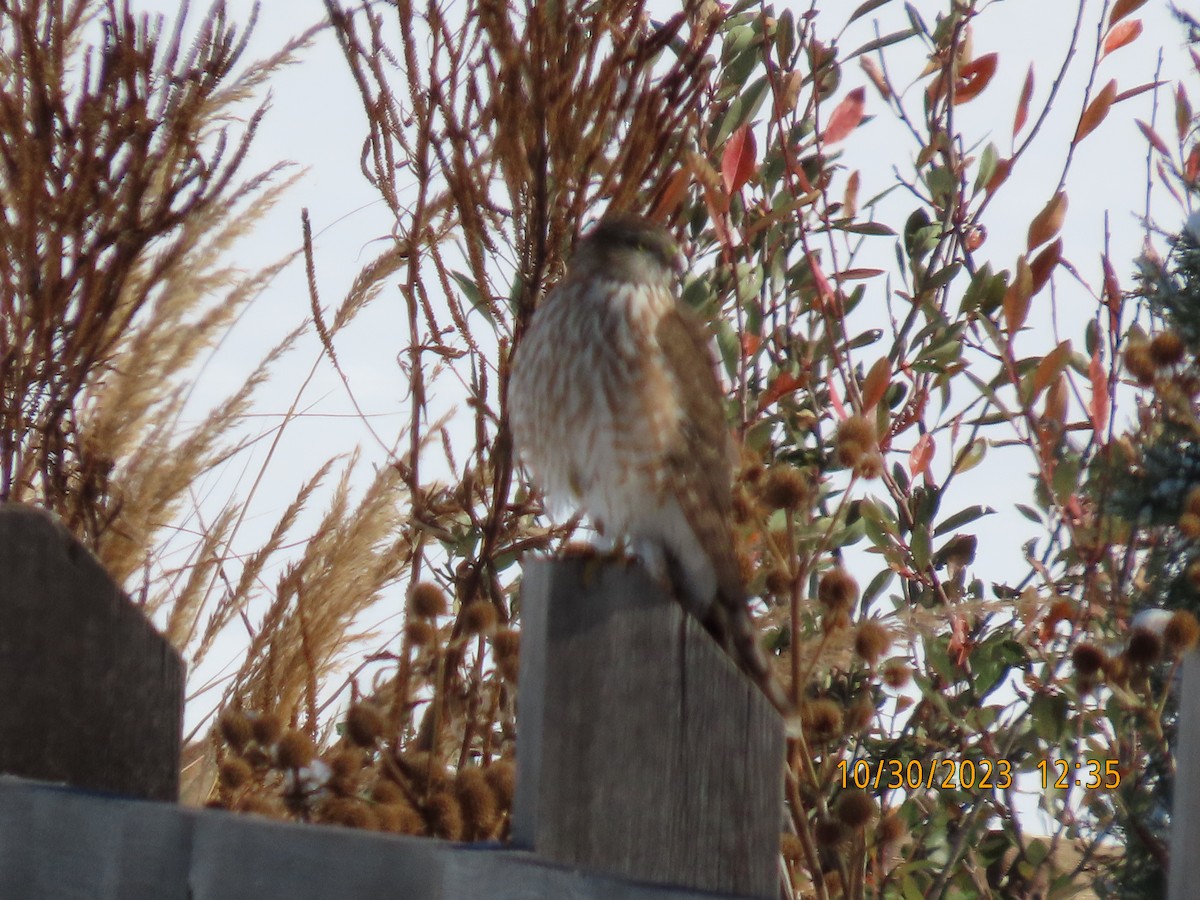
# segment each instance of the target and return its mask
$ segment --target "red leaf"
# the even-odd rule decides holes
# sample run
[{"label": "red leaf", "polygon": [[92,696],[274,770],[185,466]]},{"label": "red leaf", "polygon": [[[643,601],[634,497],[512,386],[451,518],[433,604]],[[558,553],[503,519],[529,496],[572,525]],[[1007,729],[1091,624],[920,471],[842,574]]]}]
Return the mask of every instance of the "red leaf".
[{"label": "red leaf", "polygon": [[844,421],[848,416],[835,387],[832,371],[827,381],[828,394],[830,402],[834,409],[839,421]]},{"label": "red leaf", "polygon": [[743,358],[748,358],[753,356],[761,346],[762,340],[761,336],[750,332],[744,332],[741,337],[740,343]]},{"label": "red leaf", "polygon": [[985,188],[986,194],[992,194],[1008,179],[1012,166],[1012,158],[1009,159],[1001,159],[997,161],[994,171]]},{"label": "red leaf", "polygon": [[919,436],[910,453],[909,464],[910,471],[914,476],[922,473],[928,478],[932,478],[929,468],[936,448],[931,434],[927,432]]},{"label": "red leaf", "polygon": [[826,304],[832,304],[836,298],[829,281],[823,272],[816,257],[811,252],[808,256],[808,260],[817,291],[817,302],[818,308],[824,308]]},{"label": "red leaf", "polygon": [[1151,126],[1140,120],[1135,120],[1136,124],[1153,147],[1165,156],[1169,156],[1170,152],[1167,146],[1157,134]]},{"label": "red leaf", "polygon": [[998,53],[989,53],[977,58],[961,67],[959,80],[955,87],[954,98],[956,103],[963,104],[975,98],[984,90],[994,75],[997,67],[998,59]]},{"label": "red leaf", "polygon": [[1089,406],[1089,415],[1094,431],[1098,434],[1104,431],[1107,426],[1110,404],[1109,400],[1107,375],[1104,371],[1100,358],[1098,345],[1092,355],[1089,365],[1089,378],[1092,394]]},{"label": "red leaf", "polygon": [[1193,119],[1191,105],[1181,83],[1177,85],[1175,100],[1176,123],[1178,139],[1182,142],[1186,136],[1192,125]]},{"label": "red leaf", "polygon": [[1137,19],[1124,22],[1110,29],[1104,41],[1101,58],[1130,43],[1140,35],[1143,29],[1142,21]]},{"label": "red leaf", "polygon": [[1077,144],[1095,129],[1103,121],[1116,98],[1117,90],[1117,84],[1115,79],[1109,81],[1083,112],[1078,125],[1072,144]]},{"label": "red leaf", "polygon": [[1117,0],[1110,14],[1109,23],[1110,28],[1123,18],[1142,6],[1147,0]]},{"label": "red leaf", "polygon": [[1040,252],[1030,265],[1032,280],[1032,291],[1034,295],[1040,292],[1047,282],[1056,266],[1061,262],[1063,246],[1063,240],[1059,238]]},{"label": "red leaf", "polygon": [[864,410],[870,410],[882,399],[890,384],[891,366],[889,359],[885,356],[876,361],[866,375],[861,388],[863,406]]},{"label": "red leaf", "polygon": [[1065,192],[1059,191],[1046,205],[1031,222],[1029,226],[1027,240],[1027,249],[1031,250],[1050,240],[1061,230],[1068,205],[1068,198]]},{"label": "red leaf", "polygon": [[840,102],[831,115],[822,139],[826,143],[833,143],[843,139],[860,124],[864,114],[865,98],[865,88],[860,87],[853,90]]},{"label": "red leaf", "polygon": [[727,142],[722,156],[721,169],[722,178],[727,194],[732,195],[738,192],[754,173],[756,166],[756,148],[755,139],[749,123],[745,123],[734,132]]},{"label": "red leaf", "polygon": [[1031,62],[1019,99],[1017,110],[1015,115],[1012,133],[1014,138],[1019,133],[1026,123],[1034,85],[1034,68]]}]

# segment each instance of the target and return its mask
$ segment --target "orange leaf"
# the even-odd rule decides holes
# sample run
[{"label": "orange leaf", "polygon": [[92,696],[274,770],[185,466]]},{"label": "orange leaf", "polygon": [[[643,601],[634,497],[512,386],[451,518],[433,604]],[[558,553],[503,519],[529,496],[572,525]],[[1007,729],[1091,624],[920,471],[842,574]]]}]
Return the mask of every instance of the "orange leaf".
[{"label": "orange leaf", "polygon": [[1200,144],[1196,144],[1192,149],[1185,163],[1184,170],[1184,174],[1187,181],[1195,183],[1200,175]]},{"label": "orange leaf", "polygon": [[1191,106],[1182,84],[1177,85],[1175,100],[1176,123],[1178,139],[1183,141],[1192,125],[1193,119]]},{"label": "orange leaf", "polygon": [[755,354],[761,345],[762,337],[751,332],[746,332],[741,335],[740,344],[743,358],[750,358]]},{"label": "orange leaf", "polygon": [[866,56],[860,57],[860,66],[870,79],[882,97],[886,100],[890,99],[892,93],[880,68],[874,60]]},{"label": "orange leaf", "polygon": [[865,280],[883,274],[885,270],[876,268],[852,268],[836,273],[835,280],[839,282],[857,280]]},{"label": "orange leaf", "polygon": [[1098,433],[1104,431],[1107,425],[1110,405],[1107,378],[1100,360],[1099,346],[1097,346],[1092,355],[1089,365],[1089,378],[1092,394],[1089,406],[1089,415],[1094,431]]},{"label": "orange leaf", "polygon": [[1030,265],[1032,275],[1033,295],[1039,293],[1045,285],[1053,271],[1061,261],[1063,245],[1062,239],[1060,238],[1040,252]]},{"label": "orange leaf", "polygon": [[798,389],[805,382],[799,377],[783,371],[772,381],[758,398],[757,409],[760,413],[782,397]]},{"label": "orange leaf", "polygon": [[1047,393],[1043,413],[1043,419],[1061,427],[1065,420],[1067,410],[1069,383],[1065,373],[1061,373]]},{"label": "orange leaf", "polygon": [[1026,122],[1034,85],[1034,68],[1031,62],[1020,96],[1014,120],[1012,132],[1014,139],[1021,130]]},{"label": "orange leaf", "polygon": [[843,208],[841,214],[849,219],[853,219],[857,213],[857,201],[860,182],[860,173],[856,170],[848,177],[843,199]]},{"label": "orange leaf", "polygon": [[667,221],[680,207],[685,196],[692,179],[692,174],[686,167],[678,170],[670,176],[660,190],[658,197],[649,215],[651,221],[662,222]]},{"label": "orange leaf", "polygon": [[1071,344],[1068,340],[1060,343],[1038,363],[1032,378],[1033,398],[1039,396],[1062,371],[1070,360]]},{"label": "orange leaf", "polygon": [[1109,26],[1110,28],[1123,18],[1142,6],[1147,0],[1117,0],[1112,9],[1109,19]]},{"label": "orange leaf", "polygon": [[864,114],[865,98],[865,89],[860,87],[853,90],[843,99],[833,111],[823,135],[822,140],[826,143],[834,143],[843,139],[860,124]]},{"label": "orange leaf", "polygon": [[864,379],[861,389],[864,411],[869,410],[876,406],[883,397],[889,386],[891,371],[891,365],[888,357],[882,357],[874,363]]},{"label": "orange leaf", "polygon": [[1110,321],[1110,331],[1116,334],[1119,324],[1119,318],[1123,303],[1123,298],[1118,279],[1109,258],[1105,255],[1102,259],[1102,265],[1104,276],[1104,287],[1103,292],[1105,304],[1108,308]]},{"label": "orange leaf", "polygon": [[1014,335],[1023,324],[1028,313],[1032,296],[1032,274],[1024,256],[1018,258],[1017,272],[1013,282],[1007,289],[1002,305],[1006,325],[1010,336]]},{"label": "orange leaf", "polygon": [[817,307],[823,309],[827,303],[832,303],[836,298],[828,279],[823,272],[816,257],[811,252],[808,256],[808,260],[815,284],[817,293]]},{"label": "orange leaf", "polygon": [[1068,205],[1068,199],[1065,192],[1060,191],[1046,205],[1031,222],[1028,230],[1027,249],[1031,250],[1050,240],[1061,230]]},{"label": "orange leaf", "polygon": [[998,59],[998,53],[989,53],[975,59],[961,67],[959,80],[955,87],[954,98],[956,103],[963,104],[973,99],[983,91],[994,75],[997,67]]},{"label": "orange leaf", "polygon": [[927,432],[920,435],[910,453],[909,464],[910,472],[914,475],[924,473],[928,479],[932,477],[929,468],[936,448],[931,434]]},{"label": "orange leaf", "polygon": [[1142,21],[1137,19],[1124,22],[1110,29],[1103,43],[1101,58],[1130,43],[1140,35],[1143,29]]},{"label": "orange leaf", "polygon": [[721,169],[722,178],[727,194],[731,196],[739,191],[754,173],[756,166],[756,150],[755,139],[748,122],[739,127],[730,137],[722,154]]},{"label": "orange leaf", "polygon": [[1170,152],[1167,146],[1154,130],[1154,129],[1142,120],[1134,120],[1143,134],[1156,150],[1165,156],[1169,156]]},{"label": "orange leaf", "polygon": [[994,171],[985,188],[986,194],[992,194],[1008,179],[1012,166],[1012,159],[999,159],[996,164]]},{"label": "orange leaf", "polygon": [[1103,121],[1116,97],[1117,91],[1117,84],[1115,79],[1109,81],[1083,112],[1078,125],[1072,144],[1077,144],[1095,129]]}]

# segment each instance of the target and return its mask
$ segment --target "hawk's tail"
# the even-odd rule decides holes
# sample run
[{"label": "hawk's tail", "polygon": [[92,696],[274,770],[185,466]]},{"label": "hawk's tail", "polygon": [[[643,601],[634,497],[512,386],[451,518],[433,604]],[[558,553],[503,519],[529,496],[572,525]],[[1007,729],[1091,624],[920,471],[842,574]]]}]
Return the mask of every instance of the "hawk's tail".
[{"label": "hawk's tail", "polygon": [[732,658],[745,675],[753,681],[782,716],[790,734],[798,720],[798,710],[771,668],[768,659],[759,642],[759,637],[744,594],[731,595],[720,590],[703,623],[707,629]]}]

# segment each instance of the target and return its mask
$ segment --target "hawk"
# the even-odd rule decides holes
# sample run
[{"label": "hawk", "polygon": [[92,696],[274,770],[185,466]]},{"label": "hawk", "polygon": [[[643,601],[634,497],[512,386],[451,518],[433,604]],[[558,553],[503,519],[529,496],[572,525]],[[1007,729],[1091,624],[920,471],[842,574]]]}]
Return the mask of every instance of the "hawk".
[{"label": "hawk", "polygon": [[538,307],[515,353],[508,393],[509,422],[517,452],[549,500],[586,511],[598,531],[610,538],[625,537],[653,573],[669,579],[679,600],[706,628],[783,713],[789,705],[757,642],[731,534],[732,446],[709,337],[701,321],[676,299],[675,283],[682,266],[678,250],[666,231],[641,217],[615,216],[603,219],[579,240],[565,276]]}]

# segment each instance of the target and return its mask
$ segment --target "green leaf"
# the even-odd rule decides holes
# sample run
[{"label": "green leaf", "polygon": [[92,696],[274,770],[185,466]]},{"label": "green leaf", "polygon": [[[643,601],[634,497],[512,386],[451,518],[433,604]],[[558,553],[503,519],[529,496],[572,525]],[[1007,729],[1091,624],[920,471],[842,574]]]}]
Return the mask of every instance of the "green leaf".
[{"label": "green leaf", "polygon": [[952,471],[957,475],[968,471],[978,465],[983,459],[988,448],[988,441],[983,438],[976,438],[971,444],[960,452],[954,464]]},{"label": "green leaf", "polygon": [[996,513],[995,509],[989,506],[974,505],[961,510],[947,518],[934,530],[934,536],[939,537],[946,533],[953,531],[982,517]]},{"label": "green leaf", "polygon": [[474,280],[466,274],[456,271],[451,271],[451,275],[474,310],[478,311],[494,328],[496,324],[490,305],[485,301]]},{"label": "green leaf", "polygon": [[929,567],[931,555],[930,535],[927,525],[918,523],[914,527],[910,542],[910,548],[913,560],[913,566],[916,571],[923,572]]},{"label": "green leaf", "polygon": [[713,146],[721,146],[736,129],[746,122],[752,120],[761,106],[768,92],[769,87],[766,76],[762,76],[747,87],[736,97],[731,102],[712,139]]},{"label": "green leaf", "polygon": [[887,4],[890,0],[866,0],[856,8],[847,21],[848,24],[853,22],[865,15]]},{"label": "green leaf", "polygon": [[978,191],[990,181],[994,173],[999,157],[994,143],[989,143],[984,149],[980,157],[977,175],[975,182],[975,190]]},{"label": "green leaf", "polygon": [[876,222],[853,222],[855,223],[840,224],[833,226],[836,230],[852,233],[877,236],[891,236],[897,233],[886,225]]},{"label": "green leaf", "polygon": [[920,33],[914,27],[904,30],[890,33],[868,41],[844,57],[847,61],[861,55],[873,52],[884,47],[904,41]]}]

